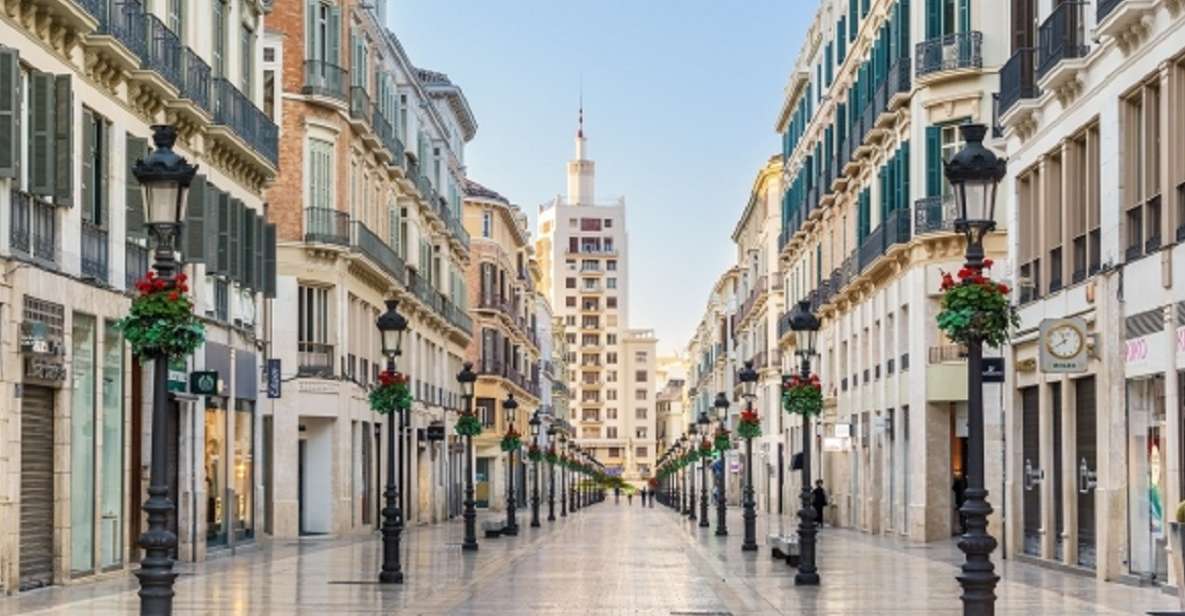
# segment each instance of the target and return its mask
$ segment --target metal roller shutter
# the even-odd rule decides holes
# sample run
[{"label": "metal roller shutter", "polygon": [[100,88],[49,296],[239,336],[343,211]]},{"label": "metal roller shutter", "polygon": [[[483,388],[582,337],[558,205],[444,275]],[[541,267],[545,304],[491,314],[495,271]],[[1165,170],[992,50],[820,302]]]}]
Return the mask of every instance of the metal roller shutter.
[{"label": "metal roller shutter", "polygon": [[[1021,388],[1023,433],[1022,438],[1024,472],[1039,469],[1041,464],[1039,422],[1039,390],[1036,386]],[[1024,523],[1024,553],[1032,555],[1040,555],[1041,504],[1040,499],[1040,485],[1027,478],[1024,483],[1023,501]]]},{"label": "metal roller shutter", "polygon": [[[1096,444],[1097,426],[1095,378],[1093,376],[1075,381],[1076,391],[1076,451],[1080,466],[1084,460],[1087,471],[1094,472],[1097,468]],[[1095,491],[1093,486],[1084,485],[1084,478],[1080,477],[1078,495],[1078,565],[1094,568],[1096,562],[1095,547]]]},{"label": "metal roller shutter", "polygon": [[24,386],[22,394],[21,439],[20,561],[19,565],[20,591],[50,585],[53,581],[53,417],[53,390],[45,387]]}]

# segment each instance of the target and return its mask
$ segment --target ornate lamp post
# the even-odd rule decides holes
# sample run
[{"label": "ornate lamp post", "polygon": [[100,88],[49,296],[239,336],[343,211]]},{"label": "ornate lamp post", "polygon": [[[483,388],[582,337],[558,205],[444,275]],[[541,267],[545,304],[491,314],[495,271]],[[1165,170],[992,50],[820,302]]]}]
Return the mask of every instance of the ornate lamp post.
[{"label": "ornate lamp post", "polygon": [[556,440],[557,430],[556,425],[552,424],[548,427],[547,433],[548,471],[548,512],[547,521],[551,522],[556,520],[555,511],[555,471],[553,459],[554,449]]},{"label": "ornate lamp post", "polygon": [[560,459],[566,462],[560,465],[560,517],[564,518],[568,517],[568,467],[567,463],[568,457],[568,432],[560,432]]},{"label": "ornate lamp post", "polygon": [[[383,561],[379,578],[381,583],[402,583],[404,578],[400,563],[400,535],[403,523],[396,480],[395,435],[395,424],[401,419],[390,415],[387,422],[388,434],[388,449],[387,453],[388,473],[384,497],[387,503],[382,512],[384,519],[381,527],[383,546]],[[398,300],[386,300],[387,311],[378,318],[376,325],[380,332],[382,350],[387,359],[387,371],[393,373],[396,369],[396,358],[401,355],[402,336],[408,327],[408,320],[397,311]]]},{"label": "ornate lamp post", "polygon": [[[708,477],[707,475],[710,464],[710,459],[701,458],[700,463],[701,488],[700,501],[699,527],[704,528],[709,527],[709,516]],[[710,423],[710,419],[706,411],[700,413],[697,418],[698,429],[706,438],[709,431]]]},{"label": "ornate lamp post", "polygon": [[[504,534],[516,536],[518,532],[514,489],[515,455],[517,448],[508,451],[507,504],[507,522]],[[518,404],[514,397],[513,393],[509,393],[502,405],[504,410],[508,433],[514,432],[515,416]]]},{"label": "ornate lamp post", "polygon": [[[717,500],[716,506],[717,510],[717,520],[715,536],[728,536],[726,502],[724,484],[724,461],[722,456],[720,467],[714,473],[715,492]],[[717,394],[713,404],[719,424],[722,429],[725,424],[729,406],[729,399],[723,392]]]},{"label": "ornate lamp post", "polygon": [[[153,357],[153,399],[149,496],[144,506],[148,519],[148,529],[139,539],[139,545],[146,551],[141,566],[135,573],[141,583],[139,592],[141,615],[172,614],[175,577],[171,552],[177,543],[177,537],[167,527],[168,514],[176,508],[168,495],[168,446],[166,428],[169,420],[168,359],[164,354]],[[187,204],[189,186],[198,168],[172,150],[176,137],[175,127],[167,125],[152,126],[155,149],[145,159],[136,161],[132,171],[142,188],[146,220],[156,244],[153,268],[168,288],[175,288],[177,269],[174,242],[179,235]]]},{"label": "ornate lamp post", "polygon": [[[578,494],[579,488],[579,482],[574,468],[570,466],[568,470],[570,484],[569,495],[569,511],[574,514],[579,508]],[[579,446],[576,442],[569,443],[569,459],[572,465],[578,462],[579,456]]]},{"label": "ornate lamp post", "polygon": [[[532,488],[531,503],[532,510],[531,515],[530,527],[540,527],[539,514],[539,485],[540,481],[538,460],[533,460],[532,463],[534,474],[534,480]],[[532,446],[538,448],[538,443],[541,424],[541,420],[537,409],[528,422],[530,431]]]},{"label": "ornate lamp post", "polygon": [[[752,437],[745,437],[745,472],[743,494],[743,507],[744,537],[742,547],[742,551],[755,551],[758,547],[756,541],[756,514],[752,472]],[[742,370],[738,374],[738,379],[742,384],[743,395],[746,401],[746,411],[753,412],[753,402],[756,397],[755,389],[758,376],[753,367],[753,361],[746,361]]]},{"label": "ornate lamp post", "polygon": [[[694,464],[691,468],[689,478],[689,501],[687,509],[687,518],[693,521],[697,519],[696,508],[696,481]],[[689,423],[687,433],[690,436],[689,441],[693,451],[697,446],[697,425],[694,423]]]},{"label": "ornate lamp post", "polygon": [[[468,551],[477,550],[479,545],[476,536],[476,524],[475,497],[473,480],[474,476],[472,444],[472,435],[465,435],[466,469],[463,519],[464,521],[464,537],[461,549]],[[473,416],[474,389],[477,376],[472,369],[472,362],[464,362],[462,371],[456,377],[461,387],[465,405],[465,414]]]},{"label": "ornate lamp post", "polygon": [[[983,336],[973,335],[966,345],[968,352],[968,465],[966,499],[960,511],[963,516],[965,532],[957,543],[966,556],[961,575],[957,577],[963,589],[964,616],[989,616],[994,614],[995,588],[998,581],[990,556],[998,543],[987,531],[987,518],[993,510],[988,502],[984,474],[984,431],[982,370]],[[1005,163],[982,144],[987,128],[981,124],[965,124],[960,127],[966,145],[945,165],[945,174],[953,189],[959,214],[955,222],[956,231],[963,233],[966,239],[966,269],[978,273],[984,269],[984,237],[995,228],[994,206],[997,185],[1005,173]]]},{"label": "ornate lamp post", "polygon": [[[814,512],[811,502],[811,475],[810,471],[812,434],[809,415],[802,415],[803,460],[802,464],[800,524],[798,528],[800,552],[799,566],[795,578],[795,585],[818,585],[820,580],[815,563],[815,536],[817,532],[814,517]],[[817,334],[820,327],[820,321],[810,310],[810,301],[803,300],[798,303],[791,315],[790,326],[796,337],[796,352],[801,360],[801,375],[804,380],[810,380],[811,359],[815,353]]]}]

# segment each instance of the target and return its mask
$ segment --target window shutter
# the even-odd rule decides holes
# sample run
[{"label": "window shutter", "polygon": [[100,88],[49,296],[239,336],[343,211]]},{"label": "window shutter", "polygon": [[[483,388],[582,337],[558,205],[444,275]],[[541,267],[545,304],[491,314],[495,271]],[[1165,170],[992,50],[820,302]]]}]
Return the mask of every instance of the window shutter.
[{"label": "window shutter", "polygon": [[926,127],[926,197],[933,197],[940,196],[942,191],[942,179],[943,169],[941,153],[941,127],[935,126]]},{"label": "window shutter", "polygon": [[963,33],[967,33],[971,31],[971,25],[970,6],[971,0],[959,0],[958,7],[959,32]]},{"label": "window shutter", "polygon": [[94,164],[96,147],[95,140],[95,116],[90,110],[84,108],[82,114],[83,124],[82,128],[81,167],[81,208],[82,220],[92,221],[95,207],[95,196],[98,189],[95,185]]},{"label": "window shutter", "polygon": [[103,118],[96,116],[95,128],[98,138],[98,142],[95,146],[100,167],[100,175],[96,205],[94,215],[95,223],[105,228],[108,223],[109,215],[107,211],[111,192],[109,188],[109,157],[111,152],[109,135],[110,131],[109,125]]},{"label": "window shutter", "polygon": [[[207,274],[220,273],[218,260],[220,241],[220,230],[222,222],[220,208],[220,198],[221,192],[212,184],[207,181],[203,183],[204,189],[203,207],[205,208],[204,214],[203,255]],[[197,203],[191,193],[190,202],[190,207],[194,207]]]},{"label": "window shutter", "polygon": [[265,267],[265,239],[264,218],[255,213],[253,220],[253,226],[255,233],[252,244],[255,258],[253,273],[252,289],[258,292],[263,290]]},{"label": "window shutter", "polygon": [[[207,181],[205,175],[196,175],[192,181],[188,196],[188,202],[184,224],[182,230],[182,249],[183,261],[189,263],[202,262],[206,260],[206,232],[213,228],[207,219],[209,210]],[[129,146],[134,141],[129,138]],[[143,217],[143,211],[141,207],[141,217]]]},{"label": "window shutter", "polygon": [[232,209],[230,197],[224,192],[217,190],[217,196],[218,226],[216,272],[223,275],[229,274],[230,269],[230,231],[232,223]]},{"label": "window shutter", "polygon": [[240,241],[242,222],[242,204],[238,199],[229,199],[229,223],[227,233],[228,242],[227,259],[227,273],[232,281],[239,282],[241,274],[241,245]]},{"label": "window shutter", "polygon": [[[125,228],[127,237],[146,238],[145,217],[143,197],[140,185],[132,171],[135,162],[141,159],[146,155],[147,147],[147,140],[128,134],[126,138],[125,154],[126,164]],[[199,176],[194,179],[189,195],[189,205],[186,212],[204,207],[204,195],[199,195],[199,191],[204,187],[204,176]],[[199,180],[203,187],[198,188]]]},{"label": "window shutter", "polygon": [[72,82],[70,73],[55,76],[54,111],[54,159],[55,163],[54,198],[56,205],[70,207],[73,203],[73,126]]},{"label": "window shutter", "polygon": [[902,203],[903,207],[909,207],[911,198],[910,189],[910,175],[912,166],[910,156],[910,141],[903,142],[901,151],[902,161]]},{"label": "window shutter", "polygon": [[335,6],[330,8],[328,26],[328,39],[326,47],[328,58],[326,59],[330,64],[338,66],[342,64],[340,57],[340,41],[341,19],[341,11],[339,7]]},{"label": "window shutter", "polygon": [[253,211],[244,204],[242,210],[242,218],[240,230],[240,241],[241,263],[240,270],[241,285],[248,289],[254,289],[256,253],[255,247],[256,229],[256,216]]},{"label": "window shutter", "polygon": [[925,13],[926,19],[926,40],[937,38],[942,35],[941,8],[943,0],[926,0],[926,9]]},{"label": "window shutter", "polygon": [[276,298],[277,256],[277,246],[276,225],[272,223],[263,224],[263,234],[264,260],[262,289],[266,298]]},{"label": "window shutter", "polygon": [[851,41],[855,39],[857,35],[859,27],[859,17],[858,13],[857,0],[849,0],[849,10],[848,14],[849,20],[849,40]]},{"label": "window shutter", "polygon": [[911,39],[910,34],[911,30],[910,23],[910,0],[897,0],[900,7],[899,37],[899,55],[902,57],[909,57],[910,51]]},{"label": "window shutter", "polygon": [[29,184],[29,191],[34,194],[50,197],[54,194],[53,186],[55,177],[54,168],[54,94],[55,90],[54,75],[33,71],[30,75],[30,118],[29,133],[30,137],[29,152],[30,165]]},{"label": "window shutter", "polygon": [[318,0],[307,0],[306,5],[306,59],[312,60],[317,59],[317,52],[318,48],[317,41],[317,29],[316,25],[317,21]]},{"label": "window shutter", "polygon": [[19,178],[20,150],[20,141],[21,135],[20,124],[21,98],[19,54],[18,50],[0,47],[0,177],[11,178]]}]

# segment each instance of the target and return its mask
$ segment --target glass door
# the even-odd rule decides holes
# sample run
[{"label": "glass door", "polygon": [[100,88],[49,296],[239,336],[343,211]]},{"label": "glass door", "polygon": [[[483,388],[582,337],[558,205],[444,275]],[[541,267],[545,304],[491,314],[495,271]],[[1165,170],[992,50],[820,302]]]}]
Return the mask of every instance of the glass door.
[{"label": "glass door", "polygon": [[1129,431],[1128,446],[1129,472],[1129,531],[1131,538],[1129,561],[1131,573],[1147,580],[1167,581],[1166,538],[1164,524],[1164,483],[1167,467],[1164,456],[1164,440],[1165,414],[1163,394],[1163,381],[1160,377],[1128,381],[1128,411]]},{"label": "glass door", "polygon": [[70,435],[70,570],[74,576],[94,571],[95,501],[95,444],[96,376],[95,337],[96,321],[94,317],[75,313],[73,317],[71,375],[72,381]]},{"label": "glass door", "polygon": [[228,538],[225,511],[225,498],[227,414],[225,399],[209,397],[205,414],[205,460],[207,547],[226,546]]}]

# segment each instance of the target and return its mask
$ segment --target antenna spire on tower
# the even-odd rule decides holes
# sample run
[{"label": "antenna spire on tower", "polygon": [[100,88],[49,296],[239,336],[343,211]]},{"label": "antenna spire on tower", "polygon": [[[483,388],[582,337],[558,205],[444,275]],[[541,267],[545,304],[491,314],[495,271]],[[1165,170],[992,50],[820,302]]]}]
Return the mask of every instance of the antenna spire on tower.
[{"label": "antenna spire on tower", "polygon": [[581,85],[579,101],[578,120],[578,129],[577,138],[584,138],[583,129],[583,94],[582,85]]}]

